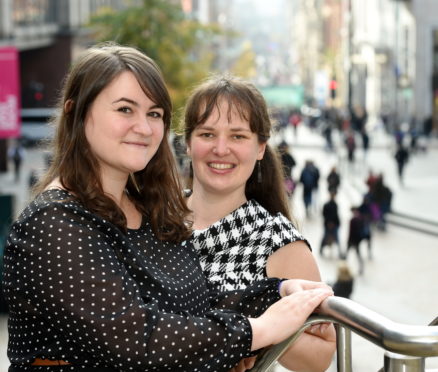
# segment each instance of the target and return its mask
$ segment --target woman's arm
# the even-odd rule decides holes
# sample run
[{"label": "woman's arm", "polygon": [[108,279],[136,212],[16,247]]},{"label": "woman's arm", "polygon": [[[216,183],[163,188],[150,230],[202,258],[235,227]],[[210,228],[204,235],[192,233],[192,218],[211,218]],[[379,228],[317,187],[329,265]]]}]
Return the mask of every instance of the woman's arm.
[{"label": "woman's arm", "polygon": [[[296,371],[315,371],[313,372],[325,371],[329,366],[336,348],[336,337],[333,325],[326,324],[322,325],[317,325],[312,327],[302,334],[299,338],[280,359],[280,363],[286,368]],[[266,269],[268,277],[298,278],[316,281],[320,281],[321,279],[318,267],[312,253],[307,245],[302,240],[287,244],[269,256]],[[315,350],[318,354],[318,358],[315,358]]]},{"label": "woman's arm", "polygon": [[[141,265],[140,251],[130,244],[126,237],[113,226],[100,218],[71,205],[54,203],[48,206],[43,206],[14,225],[9,238],[5,256],[4,290],[10,305],[12,315],[18,323],[32,319],[34,324],[43,324],[56,337],[62,338],[71,347],[65,351],[54,347],[49,350],[35,349],[35,354],[29,354],[28,364],[36,357],[55,357],[64,352],[62,359],[72,362],[86,350],[88,362],[124,370],[152,368],[157,371],[203,369],[215,370],[218,365],[231,368],[243,357],[250,355],[252,338],[251,325],[246,317],[237,312],[224,310],[212,310],[193,315],[185,311],[166,312],[153,295],[142,294],[139,283],[143,282],[146,288],[164,284],[153,270]],[[194,271],[191,280],[199,281],[200,287],[191,296],[200,302],[207,299],[202,273]],[[134,276],[128,270],[124,262],[138,263]],[[28,313],[22,316],[24,307]]]}]

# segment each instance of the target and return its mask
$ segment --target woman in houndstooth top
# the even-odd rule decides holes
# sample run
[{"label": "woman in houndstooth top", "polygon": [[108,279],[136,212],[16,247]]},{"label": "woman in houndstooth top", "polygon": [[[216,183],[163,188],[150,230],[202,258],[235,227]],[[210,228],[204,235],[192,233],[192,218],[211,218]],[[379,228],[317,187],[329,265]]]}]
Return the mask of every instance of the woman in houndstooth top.
[{"label": "woman in houndstooth top", "polygon": [[[193,239],[205,273],[214,287],[219,290],[228,290],[245,287],[257,280],[268,277],[301,278],[320,281],[320,274],[309,244],[297,230],[292,222],[284,186],[284,181],[278,156],[268,144],[271,128],[271,123],[265,101],[259,91],[250,83],[231,76],[217,76],[208,80],[196,88],[187,102],[184,120],[184,129],[188,153],[192,163],[191,192],[188,198],[188,204],[193,213]],[[305,370],[322,371],[329,367],[335,348],[335,333],[332,325],[324,324],[305,332],[280,361],[284,366],[295,371]],[[317,349],[319,358],[313,357]]]}]

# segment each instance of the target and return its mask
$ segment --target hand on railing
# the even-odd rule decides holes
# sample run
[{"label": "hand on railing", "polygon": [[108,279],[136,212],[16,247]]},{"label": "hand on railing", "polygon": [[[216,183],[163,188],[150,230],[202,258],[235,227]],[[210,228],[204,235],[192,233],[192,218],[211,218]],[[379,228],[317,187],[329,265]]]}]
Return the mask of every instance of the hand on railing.
[{"label": "hand on railing", "polygon": [[433,357],[438,356],[438,325],[438,317],[428,326],[422,326],[410,325],[394,322],[383,316],[353,301],[343,298],[333,296],[326,299],[320,306],[320,311],[318,315],[312,315],[296,333],[288,339],[277,345],[273,346],[262,353],[251,372],[266,372],[271,368],[282,354],[300,335],[307,327],[317,323],[329,321],[340,325],[352,331],[388,351],[411,356],[426,357]]}]

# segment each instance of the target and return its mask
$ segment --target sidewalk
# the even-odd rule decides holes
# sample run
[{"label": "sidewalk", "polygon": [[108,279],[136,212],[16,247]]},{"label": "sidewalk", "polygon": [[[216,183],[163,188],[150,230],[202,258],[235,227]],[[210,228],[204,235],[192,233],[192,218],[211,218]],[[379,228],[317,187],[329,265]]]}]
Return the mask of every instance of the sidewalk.
[{"label": "sidewalk", "polygon": [[[333,165],[337,165],[341,173],[341,185],[337,198],[341,219],[340,240],[344,250],[347,238],[349,217],[351,216],[350,207],[359,203],[366,188],[364,181],[370,168],[376,173],[383,173],[386,182],[393,192],[393,211],[438,221],[438,168],[436,164],[438,160],[438,147],[432,145],[426,153],[412,156],[406,168],[404,187],[400,185],[392,152],[392,140],[382,133],[373,133],[371,139],[371,148],[366,156],[358,149],[355,167],[349,167],[339,138],[334,139],[340,150],[338,154],[330,153],[324,150],[324,140],[318,133],[312,132],[306,127],[301,127],[295,140],[292,132],[286,132],[284,138],[288,143],[297,163],[293,176],[298,177],[306,159],[312,159],[319,168],[321,173],[320,190],[317,201],[317,206],[310,217],[306,218],[303,207],[301,186],[297,188],[292,201],[293,212],[305,237],[310,241],[324,281],[332,283],[336,278],[337,255],[336,249],[326,249],[322,258],[319,254],[319,245],[323,232],[321,209],[328,196],[325,178]],[[358,276],[358,264],[354,254],[348,255],[348,262],[356,276],[352,300],[357,302],[396,322],[419,325],[426,325],[438,315],[438,294],[436,288],[438,260],[438,238],[389,224],[386,232],[373,231],[373,260],[366,258],[364,275]],[[378,371],[383,365],[383,350],[353,333],[352,337],[353,353],[353,372]],[[426,368],[438,368],[438,358],[429,358],[426,362]],[[329,372],[336,372],[336,360],[330,367]],[[283,372],[287,370],[277,366],[276,372]],[[278,143],[279,138],[273,138],[273,142]]]}]

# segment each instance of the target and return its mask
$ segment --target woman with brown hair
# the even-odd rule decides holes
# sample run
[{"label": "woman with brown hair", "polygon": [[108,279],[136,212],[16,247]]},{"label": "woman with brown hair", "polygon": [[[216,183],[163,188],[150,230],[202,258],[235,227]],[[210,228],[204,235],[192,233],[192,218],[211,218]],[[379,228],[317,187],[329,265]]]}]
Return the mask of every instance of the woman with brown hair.
[{"label": "woman with brown hair", "polygon": [[[271,122],[264,98],[252,83],[231,76],[215,76],[196,87],[187,102],[184,121],[184,130],[189,156],[192,162],[193,177],[190,186],[192,191],[187,203],[193,212],[192,218],[194,230],[193,240],[206,276],[217,290],[229,290],[246,288],[256,281],[272,277],[297,278],[320,281],[320,274],[309,244],[298,231],[293,223],[284,186],[284,179],[278,155],[268,143],[271,130]],[[332,325],[324,324],[307,330],[280,360],[284,366],[295,371],[324,371],[329,365],[335,349],[335,333]],[[317,350],[319,358],[314,358]]]},{"label": "woman with brown hair", "polygon": [[58,109],[52,163],[46,175],[37,186],[35,198],[12,225],[5,250],[3,288],[10,309],[8,355],[11,362],[9,372],[38,370],[59,371],[228,371],[242,358],[261,348],[285,339],[300,327],[308,316],[333,291],[324,284],[307,281],[271,279],[258,282],[246,291],[215,293],[209,292],[197,257],[191,245],[182,243],[190,234],[186,219],[188,212],[177,177],[176,168],[167,138],[171,120],[171,102],[160,71],[152,60],[134,48],[106,44],[88,49],[73,66],[65,82]]}]

